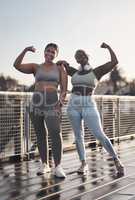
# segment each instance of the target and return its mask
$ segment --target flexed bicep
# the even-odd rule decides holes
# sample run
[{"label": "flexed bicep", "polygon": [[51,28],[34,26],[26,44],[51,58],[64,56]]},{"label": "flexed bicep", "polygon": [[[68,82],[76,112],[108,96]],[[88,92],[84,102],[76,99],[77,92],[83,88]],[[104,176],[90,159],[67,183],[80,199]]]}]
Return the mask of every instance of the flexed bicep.
[{"label": "flexed bicep", "polygon": [[21,64],[17,67],[15,67],[18,71],[28,74],[35,74],[38,64],[32,63],[28,63],[26,64]]},{"label": "flexed bicep", "polygon": [[31,47],[26,47],[18,56],[15,60],[13,65],[14,65],[15,68],[20,71],[24,73],[30,74],[32,73],[34,74],[38,65],[39,64],[33,63],[25,63],[27,64],[22,63],[24,57],[26,53],[27,52],[29,51],[34,53],[36,50],[33,46],[29,46]]}]

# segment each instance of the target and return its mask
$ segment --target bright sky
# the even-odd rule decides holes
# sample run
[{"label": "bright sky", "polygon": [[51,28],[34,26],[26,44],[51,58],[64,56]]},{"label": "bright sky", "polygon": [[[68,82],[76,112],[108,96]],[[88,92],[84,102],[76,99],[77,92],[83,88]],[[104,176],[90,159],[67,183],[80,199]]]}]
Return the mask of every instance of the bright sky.
[{"label": "bright sky", "polygon": [[33,62],[40,63],[44,61],[43,53],[45,45],[49,42],[54,42],[58,44],[60,49],[59,57],[55,60],[64,59],[71,63],[73,66],[77,67],[74,58],[75,51],[79,48],[86,50],[90,57],[90,64],[95,67],[106,62],[110,58],[107,50],[100,48],[101,43],[104,42],[108,43],[116,52],[119,62],[119,66],[127,77],[128,79],[135,78],[135,65],[134,61],[135,53],[134,49],[135,47],[135,0],[0,0],[0,73],[11,76],[17,79],[22,83],[30,85],[34,82],[33,76],[21,73],[14,69],[12,65],[17,55],[27,46],[34,45],[37,50],[36,54],[28,53],[23,61],[28,62]]}]

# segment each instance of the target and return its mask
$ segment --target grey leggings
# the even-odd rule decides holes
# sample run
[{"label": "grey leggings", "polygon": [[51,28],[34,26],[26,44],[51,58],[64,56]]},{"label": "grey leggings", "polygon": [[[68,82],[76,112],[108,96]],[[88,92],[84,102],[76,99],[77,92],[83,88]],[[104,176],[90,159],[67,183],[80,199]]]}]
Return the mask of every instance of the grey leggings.
[{"label": "grey leggings", "polygon": [[[45,102],[43,102],[37,106],[37,103],[36,106],[33,104],[32,109],[30,113],[31,120],[34,126],[35,132],[36,132],[38,149],[40,154],[41,159],[43,163],[48,163],[49,155],[48,135],[50,136],[51,140],[51,144],[53,156],[55,164],[56,165],[60,164],[61,160],[62,152],[62,137],[60,131],[60,117],[59,112],[55,109],[54,102],[53,103],[54,99],[56,104],[57,98],[57,97],[56,93],[49,95],[49,99]],[[52,103],[50,105],[50,96],[51,98]],[[49,100],[49,105],[47,102]],[[47,93],[47,98],[48,98],[48,94]],[[36,98],[37,100],[37,97],[33,97]]]}]

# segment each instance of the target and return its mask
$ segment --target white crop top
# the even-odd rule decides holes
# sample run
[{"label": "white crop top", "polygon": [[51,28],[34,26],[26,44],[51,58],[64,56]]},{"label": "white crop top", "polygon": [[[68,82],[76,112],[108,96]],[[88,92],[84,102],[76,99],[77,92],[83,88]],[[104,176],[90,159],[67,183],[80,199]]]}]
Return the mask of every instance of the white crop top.
[{"label": "white crop top", "polygon": [[73,86],[80,86],[89,87],[94,89],[96,86],[98,81],[93,71],[91,70],[89,73],[85,74],[81,75],[83,74],[80,74],[77,72],[74,73],[71,79],[71,82]]}]

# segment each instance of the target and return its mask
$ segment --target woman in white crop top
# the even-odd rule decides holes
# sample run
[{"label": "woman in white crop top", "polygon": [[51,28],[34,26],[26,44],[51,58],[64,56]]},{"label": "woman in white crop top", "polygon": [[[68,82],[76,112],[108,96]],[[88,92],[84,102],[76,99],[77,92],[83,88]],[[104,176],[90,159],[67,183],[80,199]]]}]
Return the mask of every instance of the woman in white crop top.
[{"label": "woman in white crop top", "polygon": [[75,137],[75,141],[79,157],[81,162],[81,165],[77,172],[85,174],[88,170],[88,166],[86,162],[86,156],[84,138],[84,131],[82,127],[82,120],[83,120],[91,132],[101,143],[107,151],[112,157],[114,161],[117,171],[118,175],[124,175],[124,168],[119,159],[117,154],[114,149],[109,139],[105,134],[103,130],[99,113],[95,102],[92,97],[92,93],[98,82],[102,76],[112,70],[116,66],[118,62],[115,54],[109,45],[103,43],[100,47],[108,49],[112,60],[94,69],[93,70],[89,64],[89,58],[84,50],[77,50],[75,54],[75,58],[78,64],[80,65],[78,70],[74,68],[69,66],[69,64],[64,61],[59,61],[58,64],[64,64],[68,75],[72,76],[71,81],[73,86],[71,95],[67,111],[74,133]]}]

